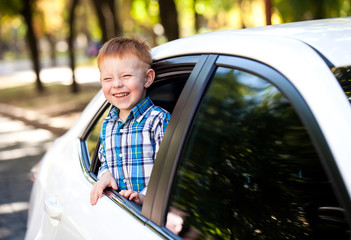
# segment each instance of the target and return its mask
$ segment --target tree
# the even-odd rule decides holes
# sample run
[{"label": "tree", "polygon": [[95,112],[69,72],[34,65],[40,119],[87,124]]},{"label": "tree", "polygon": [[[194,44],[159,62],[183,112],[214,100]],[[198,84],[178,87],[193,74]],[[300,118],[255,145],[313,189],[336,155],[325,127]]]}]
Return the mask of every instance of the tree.
[{"label": "tree", "polygon": [[93,5],[94,5],[99,22],[100,27],[102,34],[102,42],[105,42],[114,37],[122,34],[122,30],[120,25],[118,21],[118,13],[116,5],[114,0],[92,0]]},{"label": "tree", "polygon": [[173,0],[159,0],[160,14],[161,23],[163,26],[165,30],[165,34],[168,40],[173,40],[179,38],[179,37],[178,14],[176,8],[176,6]]},{"label": "tree", "polygon": [[272,9],[272,0],[265,0],[265,13],[266,21],[266,25],[270,25],[272,24],[271,19],[272,11],[271,13]]},{"label": "tree", "polygon": [[292,0],[280,1],[276,0],[272,3],[274,3],[275,8],[277,8],[280,13],[282,17],[284,22],[289,22],[306,20],[326,18],[337,17],[341,16],[341,12],[345,10],[342,8],[348,6],[347,8],[349,9],[349,0]]},{"label": "tree", "polygon": [[63,0],[36,0],[35,19],[36,32],[38,38],[45,38],[48,44],[49,48],[49,54],[51,62],[50,63],[51,66],[56,66],[57,61],[56,60],[56,46],[57,40],[63,31],[64,20],[63,19],[64,6],[65,4]]},{"label": "tree", "polygon": [[25,22],[27,26],[27,30],[26,37],[31,55],[33,66],[36,76],[36,86],[38,91],[41,92],[44,90],[42,83],[40,79],[40,69],[39,54],[36,35],[35,34],[33,26],[33,14],[32,16],[34,1],[36,0],[22,0],[23,6],[20,12],[20,13],[24,18]]},{"label": "tree", "polygon": [[76,81],[75,76],[75,62],[74,45],[75,27],[74,29],[75,10],[77,6],[79,1],[77,0],[72,0],[71,6],[69,14],[69,30],[70,28],[68,40],[69,52],[69,58],[70,66],[72,73],[72,80],[71,89],[73,93],[77,93],[79,91],[79,87]]},{"label": "tree", "polygon": [[28,45],[28,49],[30,53],[31,59],[36,77],[36,87],[39,92],[42,92],[44,89],[40,77],[40,71],[39,54],[37,42],[37,38],[33,26],[33,14],[32,16],[35,0],[13,0],[11,1],[0,1],[0,8],[3,14],[12,16],[17,15],[21,15],[25,22],[27,29],[26,36],[26,40]]}]

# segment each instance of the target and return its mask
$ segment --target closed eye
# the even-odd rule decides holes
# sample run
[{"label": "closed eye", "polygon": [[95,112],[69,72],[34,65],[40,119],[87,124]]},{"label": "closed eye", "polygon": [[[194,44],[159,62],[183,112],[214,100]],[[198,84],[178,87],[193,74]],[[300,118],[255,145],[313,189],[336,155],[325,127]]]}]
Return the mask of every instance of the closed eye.
[{"label": "closed eye", "polygon": [[130,74],[125,74],[123,75],[122,76],[123,79],[127,79],[133,76]]}]

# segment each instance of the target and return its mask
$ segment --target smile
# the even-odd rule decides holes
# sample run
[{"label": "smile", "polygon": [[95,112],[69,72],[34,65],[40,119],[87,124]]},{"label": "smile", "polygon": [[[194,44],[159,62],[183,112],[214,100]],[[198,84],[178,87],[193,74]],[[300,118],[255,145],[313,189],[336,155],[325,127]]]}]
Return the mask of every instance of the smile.
[{"label": "smile", "polygon": [[129,93],[116,93],[118,94],[113,94],[114,97],[123,97],[129,95]]}]

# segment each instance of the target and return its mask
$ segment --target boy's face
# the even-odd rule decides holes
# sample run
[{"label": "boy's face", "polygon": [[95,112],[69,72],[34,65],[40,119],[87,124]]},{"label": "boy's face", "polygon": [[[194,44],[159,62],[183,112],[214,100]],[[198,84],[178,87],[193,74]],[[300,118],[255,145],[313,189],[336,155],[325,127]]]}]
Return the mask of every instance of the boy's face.
[{"label": "boy's face", "polygon": [[145,97],[147,88],[152,84],[156,73],[145,63],[139,60],[139,58],[133,54],[126,54],[123,58],[112,56],[105,57],[100,63],[100,81],[102,85],[103,92],[108,102],[120,109],[120,117],[123,121],[128,116],[132,108],[142,101]]}]

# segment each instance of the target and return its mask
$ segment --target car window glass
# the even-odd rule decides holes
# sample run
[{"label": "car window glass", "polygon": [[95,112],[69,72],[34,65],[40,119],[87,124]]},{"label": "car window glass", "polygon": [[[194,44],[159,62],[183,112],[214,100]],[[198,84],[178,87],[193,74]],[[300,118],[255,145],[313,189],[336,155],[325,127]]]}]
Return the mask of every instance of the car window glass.
[{"label": "car window glass", "polygon": [[185,239],[349,239],[349,229],[344,219],[343,209],[338,204],[331,185],[331,181],[326,175],[313,145],[305,128],[289,102],[276,87],[263,79],[243,71],[220,67],[216,72],[209,88],[201,104],[182,154],[171,193],[167,217],[166,228]]},{"label": "car window glass", "polygon": [[94,153],[99,145],[100,144],[96,144],[99,142],[99,138],[102,125],[105,117],[107,116],[110,109],[111,108],[106,108],[106,109],[102,115],[101,115],[96,123],[93,127],[89,136],[87,139],[88,150],[90,158],[91,159],[93,159],[94,155]]},{"label": "car window glass", "polygon": [[332,69],[334,74],[343,90],[350,102],[351,104],[351,66],[347,66],[347,67],[334,68]]}]

